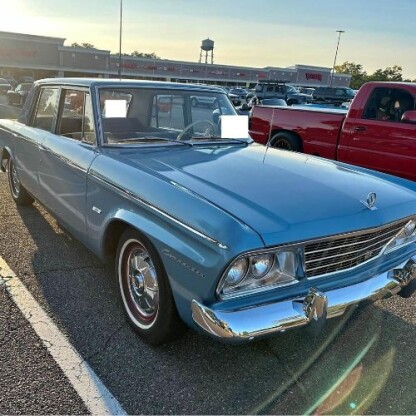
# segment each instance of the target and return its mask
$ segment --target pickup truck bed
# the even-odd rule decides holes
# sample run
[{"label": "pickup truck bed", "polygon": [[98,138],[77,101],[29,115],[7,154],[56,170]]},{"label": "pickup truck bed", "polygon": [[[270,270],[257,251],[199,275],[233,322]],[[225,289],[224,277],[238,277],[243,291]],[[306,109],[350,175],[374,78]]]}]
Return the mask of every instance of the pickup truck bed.
[{"label": "pickup truck bed", "polygon": [[338,135],[341,126],[347,112],[347,109],[333,108],[326,108],[322,106],[312,106],[273,107],[269,106],[257,106],[255,116],[250,119],[250,133],[253,139],[263,144],[267,144],[269,137],[272,147],[278,138],[278,133],[290,131],[302,137],[301,148],[295,150],[300,150],[306,153],[334,159],[336,158],[336,151]]},{"label": "pickup truck bed", "polygon": [[352,102],[349,109],[328,108],[313,106],[279,107],[257,106],[253,107],[250,119],[250,133],[253,139],[263,144],[267,144],[281,149],[298,151],[369,168],[416,181],[416,84],[393,82],[372,82],[363,85]]}]

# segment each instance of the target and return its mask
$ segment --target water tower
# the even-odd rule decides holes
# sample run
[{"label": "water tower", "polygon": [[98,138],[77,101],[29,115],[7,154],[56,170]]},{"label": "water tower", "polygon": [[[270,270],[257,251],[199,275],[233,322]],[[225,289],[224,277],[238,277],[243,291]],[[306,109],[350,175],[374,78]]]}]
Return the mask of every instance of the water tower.
[{"label": "water tower", "polygon": [[203,58],[203,55],[205,55],[205,62],[207,65],[210,55],[211,60],[210,64],[213,64],[213,59],[214,41],[208,38],[202,41],[200,50],[200,54],[199,63],[201,63]]}]

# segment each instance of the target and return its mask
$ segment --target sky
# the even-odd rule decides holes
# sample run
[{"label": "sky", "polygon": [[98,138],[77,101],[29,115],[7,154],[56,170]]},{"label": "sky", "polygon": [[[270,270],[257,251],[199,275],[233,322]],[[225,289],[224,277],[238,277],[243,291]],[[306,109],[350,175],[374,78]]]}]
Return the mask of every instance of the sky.
[{"label": "sky", "polygon": [[337,30],[344,30],[340,40],[337,64],[348,61],[363,65],[364,70],[371,73],[378,69],[398,65],[402,67],[404,77],[416,80],[416,32],[415,28],[416,0],[73,0],[0,0],[0,31],[5,31],[66,38],[65,44],[88,42],[99,48],[119,53],[119,13],[121,1],[123,6],[122,52],[129,53],[135,50],[148,53],[153,52],[165,59],[198,62],[201,42],[208,37],[214,41],[214,63],[255,67],[285,67],[297,64],[332,67],[338,38]]}]

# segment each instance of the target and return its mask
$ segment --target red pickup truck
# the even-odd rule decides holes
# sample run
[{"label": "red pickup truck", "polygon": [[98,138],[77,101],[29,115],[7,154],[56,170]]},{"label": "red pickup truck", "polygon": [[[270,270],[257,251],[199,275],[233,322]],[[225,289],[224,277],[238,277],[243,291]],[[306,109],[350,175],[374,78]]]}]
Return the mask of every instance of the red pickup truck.
[{"label": "red pickup truck", "polygon": [[299,151],[369,168],[410,179],[416,181],[416,113],[415,109],[416,83],[384,82],[371,82],[362,86],[348,109],[328,108],[317,106],[288,107],[256,106],[252,109],[250,120],[250,133],[253,139],[261,143],[288,150]]}]

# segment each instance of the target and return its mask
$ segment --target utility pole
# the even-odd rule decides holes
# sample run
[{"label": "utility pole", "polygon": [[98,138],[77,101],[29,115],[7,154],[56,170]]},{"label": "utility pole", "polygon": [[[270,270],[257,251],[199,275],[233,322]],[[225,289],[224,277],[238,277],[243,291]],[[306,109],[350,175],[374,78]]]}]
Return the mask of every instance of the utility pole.
[{"label": "utility pole", "polygon": [[338,30],[336,31],[338,34],[338,38],[336,50],[335,54],[334,61],[332,69],[331,77],[330,78],[330,82],[329,86],[332,87],[333,79],[335,70],[336,62],[339,46],[341,35],[342,33],[346,33],[345,32],[344,30]]},{"label": "utility pole", "polygon": [[118,75],[120,80],[121,80],[121,76],[122,60],[121,56],[122,44],[122,12],[123,0],[120,0],[120,21],[119,44],[119,60]]}]

